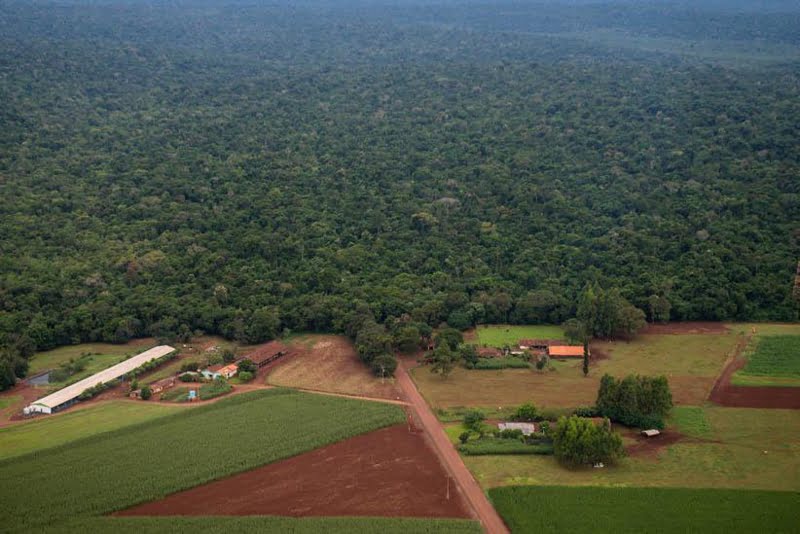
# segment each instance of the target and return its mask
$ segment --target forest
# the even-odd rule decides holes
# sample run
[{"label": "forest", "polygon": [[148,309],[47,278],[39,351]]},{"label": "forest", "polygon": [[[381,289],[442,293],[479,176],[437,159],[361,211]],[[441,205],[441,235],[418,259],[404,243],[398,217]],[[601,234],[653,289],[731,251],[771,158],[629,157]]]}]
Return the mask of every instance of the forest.
[{"label": "forest", "polygon": [[0,344],[4,360],[20,368],[32,351],[89,340],[123,342],[133,337],[185,338],[200,330],[255,344],[289,331],[346,332],[355,338],[363,325],[469,326],[480,323],[560,323],[574,316],[580,294],[589,284],[617,292],[653,320],[797,320],[799,307],[791,291],[800,250],[800,10],[796,3],[700,2],[412,2],[165,2],[149,0],[38,1],[0,0]]}]

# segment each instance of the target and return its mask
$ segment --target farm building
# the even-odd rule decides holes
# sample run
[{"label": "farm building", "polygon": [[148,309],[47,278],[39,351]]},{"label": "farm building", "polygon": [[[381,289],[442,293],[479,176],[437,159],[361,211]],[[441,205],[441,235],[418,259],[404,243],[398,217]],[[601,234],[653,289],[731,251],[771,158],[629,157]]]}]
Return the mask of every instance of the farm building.
[{"label": "farm building", "polygon": [[[174,387],[176,381],[175,377],[169,377],[150,384],[151,393],[156,394],[160,393],[169,388]],[[129,396],[132,398],[141,398],[141,389],[137,389],[139,390],[132,391]]]},{"label": "farm building", "polygon": [[554,345],[548,347],[547,352],[549,356],[553,358],[566,357],[577,357],[582,358],[584,354],[584,347],[581,345],[576,346],[566,345]]},{"label": "farm building", "polygon": [[555,345],[564,345],[564,340],[552,339],[523,339],[518,342],[519,349],[524,350],[539,350],[543,351],[547,350],[550,346]]},{"label": "farm building", "polygon": [[66,387],[32,403],[23,410],[24,414],[41,413],[49,414],[69,406],[74,403],[81,394],[88,389],[101,384],[110,382],[119,378],[148,362],[158,359],[175,351],[172,346],[163,345],[155,347]]},{"label": "farm building", "polygon": [[237,364],[233,363],[235,364],[230,364],[223,367],[219,369],[218,373],[225,378],[230,378],[234,376],[238,373],[238,369]]},{"label": "farm building", "polygon": [[265,345],[253,352],[245,356],[245,358],[250,360],[259,368],[263,367],[268,364],[288,354],[288,350],[284,345],[277,341],[273,341]]},{"label": "farm building", "polygon": [[203,377],[208,380],[213,380],[222,376],[220,372],[223,367],[222,365],[215,365],[201,371]]},{"label": "farm building", "polygon": [[494,358],[501,357],[503,354],[501,350],[493,347],[483,347],[477,349],[477,353],[479,357],[486,358]]},{"label": "farm building", "polygon": [[523,435],[528,436],[535,432],[535,426],[533,423],[513,422],[502,422],[497,424],[500,430],[521,430]]}]

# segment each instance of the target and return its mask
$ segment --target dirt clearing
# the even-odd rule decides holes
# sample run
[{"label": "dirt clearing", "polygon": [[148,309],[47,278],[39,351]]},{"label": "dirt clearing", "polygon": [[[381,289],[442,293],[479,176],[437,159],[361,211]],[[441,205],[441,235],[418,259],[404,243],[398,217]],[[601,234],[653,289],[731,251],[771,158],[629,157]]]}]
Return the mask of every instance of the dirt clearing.
[{"label": "dirt clearing", "polygon": [[409,432],[406,425],[397,425],[356,437],[304,454],[231,477],[171,495],[162,500],[141,505],[115,514],[133,516],[197,515],[275,515],[301,517],[306,516],[360,516],[469,518],[469,512],[454,482],[450,479],[448,496],[448,476],[422,435]]},{"label": "dirt clearing", "polygon": [[309,335],[285,343],[290,347],[292,354],[289,358],[281,359],[267,375],[267,381],[270,385],[300,388],[304,389],[369,397],[392,399],[403,397],[392,378],[382,381],[372,375],[367,367],[360,360],[352,343],[346,337],[329,335]]},{"label": "dirt clearing", "polygon": [[734,373],[746,365],[747,359],[739,357],[732,360],[726,367],[718,379],[709,397],[710,401],[727,407],[791,409],[800,409],[800,387],[771,387],[735,386],[731,384],[731,379]]},{"label": "dirt clearing", "polygon": [[729,332],[728,326],[722,323],[714,322],[676,322],[663,324],[655,323],[649,324],[639,333],[644,334],[724,334]]}]

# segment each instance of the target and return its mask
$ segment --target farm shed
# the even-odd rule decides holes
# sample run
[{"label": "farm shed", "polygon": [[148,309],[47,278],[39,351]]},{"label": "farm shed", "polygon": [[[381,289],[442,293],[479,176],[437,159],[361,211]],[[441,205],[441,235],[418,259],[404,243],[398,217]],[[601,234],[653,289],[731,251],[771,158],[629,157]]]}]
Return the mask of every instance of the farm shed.
[{"label": "farm shed", "polygon": [[648,438],[651,437],[658,436],[660,433],[660,431],[656,429],[647,429],[649,430],[644,430],[640,433]]},{"label": "farm shed", "polygon": [[155,347],[66,387],[32,403],[23,410],[24,414],[39,413],[49,414],[73,404],[84,391],[95,386],[112,381],[119,378],[150,361],[158,359],[175,351],[172,346],[163,345]]},{"label": "farm shed", "polygon": [[220,365],[216,365],[203,370],[202,369],[201,373],[204,378],[208,380],[212,380],[221,377],[220,370],[224,367]]},{"label": "farm shed", "polygon": [[554,345],[549,347],[548,348],[548,355],[555,358],[562,357],[583,357],[584,353],[584,347],[581,345],[574,346],[562,345]]},{"label": "farm shed", "polygon": [[288,354],[288,350],[281,342],[273,341],[261,347],[255,351],[245,356],[245,357],[253,362],[256,366],[260,368]]},{"label": "farm shed", "polygon": [[511,422],[502,422],[497,424],[500,430],[521,430],[523,435],[528,436],[535,432],[535,426],[533,423]]}]

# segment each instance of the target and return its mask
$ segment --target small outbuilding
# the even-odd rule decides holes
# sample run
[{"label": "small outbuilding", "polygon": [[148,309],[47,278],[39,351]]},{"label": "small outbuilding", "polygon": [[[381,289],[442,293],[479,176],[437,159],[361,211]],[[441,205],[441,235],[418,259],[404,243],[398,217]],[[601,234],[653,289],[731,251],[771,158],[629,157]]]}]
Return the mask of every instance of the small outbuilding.
[{"label": "small outbuilding", "polygon": [[653,437],[660,435],[660,431],[657,429],[650,429],[646,430],[642,430],[641,434],[648,438]]},{"label": "small outbuilding", "polygon": [[497,424],[500,430],[520,430],[524,436],[528,436],[535,433],[535,427],[534,423],[514,422],[502,422]]}]

